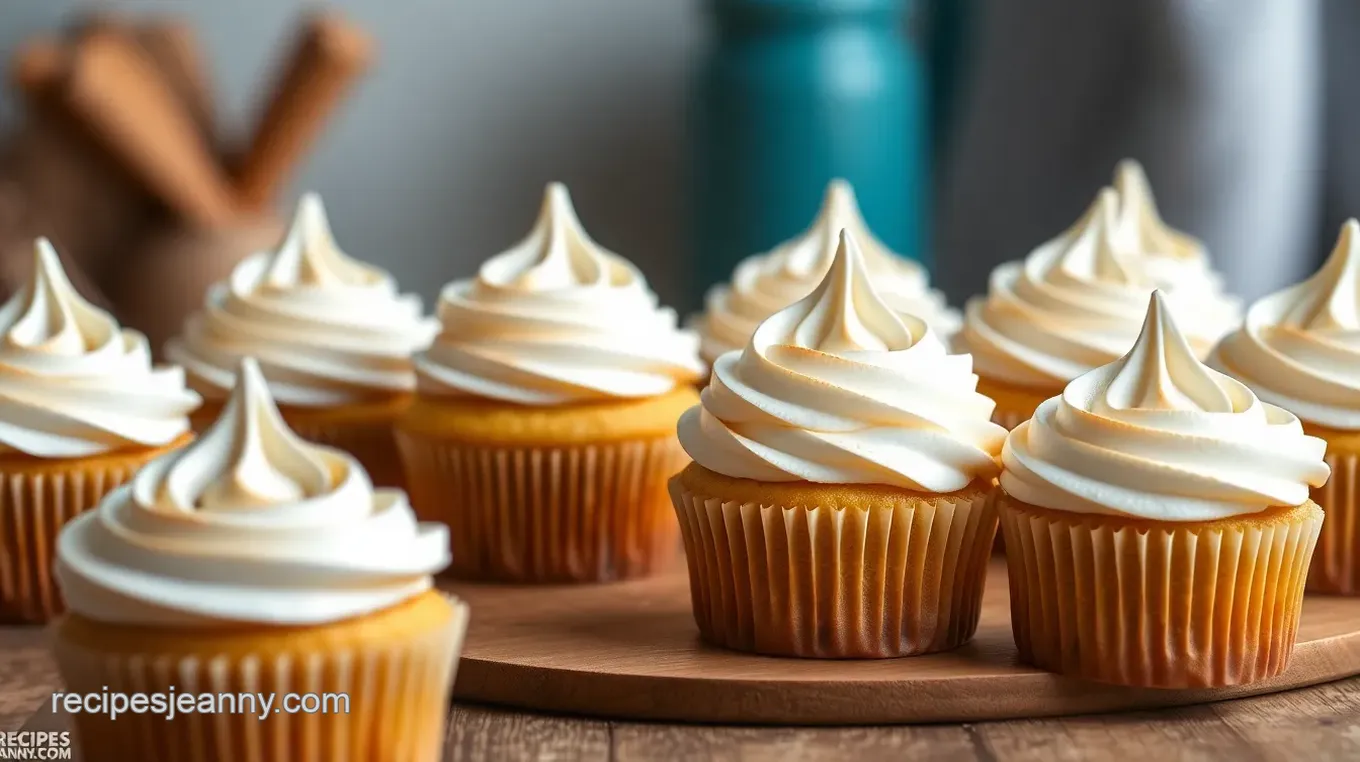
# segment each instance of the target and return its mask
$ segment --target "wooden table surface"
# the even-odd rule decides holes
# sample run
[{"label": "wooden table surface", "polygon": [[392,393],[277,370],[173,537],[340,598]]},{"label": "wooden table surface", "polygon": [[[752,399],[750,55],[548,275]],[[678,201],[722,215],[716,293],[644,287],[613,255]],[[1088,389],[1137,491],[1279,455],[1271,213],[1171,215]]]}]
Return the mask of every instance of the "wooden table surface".
[{"label": "wooden table surface", "polygon": [[[450,761],[581,760],[621,762],[644,760],[745,760],[783,762],[842,760],[917,759],[944,762],[1062,762],[1070,760],[1161,762],[1220,760],[1251,762],[1258,760],[1360,760],[1360,677],[1286,693],[1171,710],[1130,714],[949,725],[848,728],[810,728],[685,726],[548,716],[490,707],[454,705],[445,759]],[[51,714],[39,711],[59,684],[55,666],[43,646],[41,630],[0,628],[0,730],[51,728]]]}]

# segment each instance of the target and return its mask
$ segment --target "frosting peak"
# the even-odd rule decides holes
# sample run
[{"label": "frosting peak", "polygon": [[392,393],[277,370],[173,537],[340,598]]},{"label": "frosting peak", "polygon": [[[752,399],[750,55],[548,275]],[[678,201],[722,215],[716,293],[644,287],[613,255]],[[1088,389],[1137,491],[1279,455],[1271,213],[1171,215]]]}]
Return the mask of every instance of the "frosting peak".
[{"label": "frosting peak", "polygon": [[1075,282],[1088,280],[1127,285],[1142,285],[1148,281],[1117,236],[1118,197],[1113,188],[1100,189],[1096,199],[1080,219],[1060,240],[1062,245],[1054,247],[1052,259],[1037,257],[1034,266],[1060,271],[1060,275]]},{"label": "frosting peak", "polygon": [[701,404],[683,414],[678,427],[681,444],[697,463],[721,474],[764,481],[805,481],[836,484],[886,484],[924,492],[951,492],[997,473],[996,457],[1006,431],[989,420],[995,404],[977,391],[968,355],[950,355],[923,319],[894,312],[876,292],[852,232],[843,231],[833,264],[813,293],[765,320],[743,351],[727,353],[717,359],[709,386],[701,394]]},{"label": "frosting peak", "polygon": [[1220,343],[1210,362],[1246,383],[1264,399],[1284,407],[1308,421],[1325,426],[1352,431],[1360,429],[1360,224],[1352,218],[1343,225],[1335,246],[1324,265],[1307,280],[1260,299],[1249,308],[1244,325]]},{"label": "frosting peak", "polygon": [[71,609],[85,616],[104,621],[146,625],[212,625],[216,623],[317,624],[359,615],[391,606],[431,587],[431,575],[448,564],[448,531],[441,525],[418,523],[403,491],[374,489],[359,463],[347,453],[303,441],[286,427],[254,359],[244,359],[235,375],[238,381],[220,419],[196,442],[149,463],[126,485],[111,493],[98,507],[69,523],[59,537],[56,573]]},{"label": "frosting peak", "polygon": [[610,269],[605,252],[596,245],[585,232],[576,214],[565,186],[560,183],[551,183],[546,188],[539,216],[530,234],[518,245],[482,266],[480,275],[485,282],[508,288],[533,291],[556,290],[594,284],[607,277]]},{"label": "frosting peak", "polygon": [[135,331],[121,329],[114,318],[79,296],[69,280],[51,243],[42,237],[35,242],[33,268],[29,281],[0,308],[0,448],[0,452],[20,451],[36,457],[53,458],[81,457],[115,450],[168,445],[189,430],[187,414],[202,402],[198,396],[187,390],[181,368],[152,366],[145,336]]},{"label": "frosting peak", "polygon": [[820,283],[834,262],[842,230],[848,231],[860,247],[864,268],[873,276],[880,298],[897,312],[915,315],[929,322],[939,335],[950,336],[960,324],[957,312],[948,308],[941,293],[928,288],[926,273],[920,265],[897,255],[873,235],[862,215],[850,183],[837,178],[828,184],[815,220],[803,233],[766,253],[744,259],[734,271],[731,283],[714,287],[706,298],[706,312],[696,322],[703,341],[703,357],[711,362],[724,352],[741,349],[763,320],[810,294]]},{"label": "frosting peak", "polygon": [[912,336],[901,320],[881,299],[870,285],[860,249],[847,230],[842,230],[835,259],[823,282],[811,296],[765,322],[752,338],[755,345],[766,347],[777,344],[834,353],[907,349],[913,342]]},{"label": "frosting peak", "polygon": [[1174,328],[1164,299],[1160,291],[1154,291],[1143,328],[1132,349],[1115,364],[1104,395],[1096,398],[1093,410],[1097,412],[1113,412],[1137,409],[1154,410],[1191,410],[1207,412],[1233,412],[1232,401],[1211,375],[1212,371],[1199,362],[1183,336]]},{"label": "frosting peak", "polygon": [[546,405],[655,396],[697,379],[702,369],[697,356],[697,336],[678,329],[675,311],[660,306],[641,273],[629,262],[596,244],[581,228],[564,187],[555,183],[547,186],[541,211],[532,232],[521,242],[483,263],[475,278],[450,283],[441,291],[438,313],[443,329],[428,351],[415,358],[422,390],[435,395],[482,397],[520,404]]},{"label": "frosting peak", "polygon": [[1200,259],[1204,257],[1203,246],[1195,239],[1172,229],[1163,221],[1157,208],[1148,178],[1141,164],[1131,159],[1124,159],[1117,165],[1115,173],[1115,186],[1120,202],[1119,219],[1120,233],[1134,251],[1147,252],[1157,255],[1183,259]]},{"label": "frosting peak", "polygon": [[265,265],[263,285],[276,290],[289,290],[304,287],[324,288],[328,287],[380,285],[388,277],[382,271],[359,262],[345,255],[336,243],[320,196],[314,193],[306,193],[299,201],[293,222],[282,244]]},{"label": "frosting peak", "polygon": [[1156,520],[1201,521],[1257,512],[1273,506],[1298,505],[1308,499],[1309,487],[1323,485],[1330,472],[1323,460],[1325,441],[1305,435],[1298,419],[1285,410],[1260,401],[1245,384],[1202,365],[1177,327],[1161,292],[1153,293],[1142,331],[1133,346],[1121,359],[1082,375],[1067,385],[1063,393],[1042,403],[1031,420],[1019,425],[1005,442],[1001,483],[1006,492],[1032,505],[1066,511],[1120,514]]},{"label": "frosting peak", "polygon": [[308,193],[300,199],[290,230],[275,252],[259,252],[240,262],[226,281],[210,287],[202,311],[188,318],[182,335],[167,346],[167,356],[187,369],[191,384],[209,398],[222,401],[234,386],[234,369],[244,356],[256,357],[276,399],[291,406],[324,407],[368,401],[411,392],[417,383],[410,355],[428,345],[435,332],[435,322],[423,316],[419,297],[399,293],[394,279],[384,271],[349,257],[336,244],[320,196]]}]

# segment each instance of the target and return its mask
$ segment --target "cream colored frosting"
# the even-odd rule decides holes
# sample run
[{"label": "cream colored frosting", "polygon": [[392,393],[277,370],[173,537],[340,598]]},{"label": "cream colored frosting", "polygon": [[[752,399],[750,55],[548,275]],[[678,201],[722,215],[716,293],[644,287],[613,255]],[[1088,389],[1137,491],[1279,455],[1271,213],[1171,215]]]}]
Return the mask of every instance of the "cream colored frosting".
[{"label": "cream colored frosting", "polygon": [[851,231],[843,231],[831,268],[813,293],[762,322],[743,351],[720,356],[699,404],[685,413],[677,426],[682,447],[702,467],[733,477],[775,482],[800,481],[837,484],[884,484],[933,493],[956,491],[979,479],[990,480],[998,471],[997,455],[1007,432],[989,421],[995,404],[977,391],[968,355],[950,355],[923,319],[897,312],[878,294]]},{"label": "cream colored frosting", "polygon": [[1305,420],[1335,429],[1360,430],[1360,223],[1351,218],[1343,226],[1335,246],[1323,268],[1307,280],[1258,300],[1248,311],[1244,327],[1222,340],[1210,361],[1216,367],[1248,384],[1259,397],[1288,409]]},{"label": "cream colored frosting", "polygon": [[1331,472],[1323,459],[1326,442],[1304,434],[1299,419],[1282,408],[1260,401],[1246,385],[1201,363],[1175,324],[1162,293],[1154,291],[1139,338],[1121,359],[1076,378],[1061,394],[1042,403],[1031,420],[1018,426],[1006,440],[1000,484],[1010,495],[1032,505],[1071,512],[1111,514],[1163,521],[1205,521],[1258,512],[1272,506],[1295,506],[1309,499],[1309,488],[1323,485]]},{"label": "cream colored frosting", "polygon": [[828,186],[817,218],[805,232],[766,253],[746,258],[736,266],[730,284],[718,284],[707,293],[705,311],[694,323],[702,338],[701,353],[708,364],[724,353],[742,348],[762,321],[811,293],[825,276],[835,255],[841,229],[848,229],[856,237],[881,298],[894,309],[924,318],[946,343],[962,324],[959,312],[946,306],[944,294],[928,287],[926,271],[917,263],[895,254],[874,236],[861,215],[851,186],[845,180],[833,180]]},{"label": "cream colored frosting", "polygon": [[152,365],[146,338],[139,332],[121,328],[112,316],[89,303],[75,291],[49,241],[40,237],[35,244],[32,277],[0,310],[0,452],[20,452],[40,458],[74,458],[139,447],[157,447],[170,444],[189,430],[188,414],[201,403],[200,397],[187,389],[182,368]]},{"label": "cream colored frosting", "polygon": [[77,516],[59,536],[56,574],[70,610],[94,620],[137,625],[210,626],[227,622],[302,625],[336,621],[389,607],[431,588],[433,574],[448,565],[448,530],[442,525],[417,522],[403,491],[373,488],[366,473],[350,454],[302,441],[285,426],[254,360],[245,358],[234,375],[238,380],[219,420],[194,443],[148,464],[131,482],[109,495],[96,510]]},{"label": "cream colored frosting", "polygon": [[[1148,259],[1133,246],[1134,237],[1121,229],[1119,193],[1106,187],[1079,221],[1066,232],[1035,249],[1024,261],[1003,264],[992,273],[987,296],[969,300],[959,346],[973,354],[979,374],[991,379],[1039,389],[1061,388],[1066,382],[1122,356],[1138,334],[1148,297],[1157,284],[1148,270]],[[1199,292],[1193,289],[1184,297],[1173,291],[1165,297],[1186,330],[1187,337],[1198,356],[1205,356],[1227,327],[1218,311],[1201,309]]]},{"label": "cream colored frosting", "polygon": [[554,183],[546,188],[540,214],[531,233],[521,243],[483,263],[475,278],[454,282],[443,288],[437,310],[443,328],[428,351],[416,357],[421,391],[432,395],[473,396],[528,405],[549,405],[655,396],[697,380],[702,370],[694,333],[678,329],[675,311],[661,306],[640,272],[623,258],[598,246],[583,230],[564,186]]},{"label": "cream colored frosting", "polygon": [[1198,239],[1173,229],[1162,220],[1154,199],[1149,181],[1141,165],[1127,158],[1116,167],[1114,186],[1120,199],[1119,232],[1128,248],[1142,259],[1148,276],[1158,288],[1176,296],[1176,305],[1182,313],[1192,309],[1210,333],[1224,334],[1238,327],[1242,320],[1242,302],[1236,297],[1225,294],[1222,276],[1213,270],[1205,248]]},{"label": "cream colored frosting", "polygon": [[256,357],[279,403],[323,408],[414,390],[417,381],[410,355],[428,345],[438,326],[423,314],[418,296],[399,293],[392,277],[385,271],[350,258],[336,245],[320,197],[309,193],[300,199],[292,226],[278,250],[252,255],[236,267],[227,281],[210,287],[203,310],[187,319],[183,334],[167,346],[167,356],[187,369],[191,385],[210,399],[224,399],[234,384],[233,369],[242,357]]}]

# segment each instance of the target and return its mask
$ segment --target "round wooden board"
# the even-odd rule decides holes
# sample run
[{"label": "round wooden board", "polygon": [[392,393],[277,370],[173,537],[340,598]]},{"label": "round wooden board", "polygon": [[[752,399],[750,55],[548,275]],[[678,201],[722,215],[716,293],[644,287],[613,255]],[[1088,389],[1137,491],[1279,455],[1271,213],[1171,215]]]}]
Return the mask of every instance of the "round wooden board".
[{"label": "round wooden board", "polygon": [[648,580],[595,586],[525,587],[442,581],[440,586],[467,600],[472,608],[471,624],[454,691],[456,698],[538,710],[619,718],[740,724],[885,724],[968,721],[1095,713],[1183,705],[1275,692],[1360,674],[1360,599],[1308,597],[1290,669],[1277,679],[1229,689],[1180,691],[1122,688],[1059,677],[1018,664],[1010,628],[1005,562],[992,561],[979,629],[973,642],[949,653],[890,660],[840,661],[762,657],[729,651],[702,643],[691,615],[687,575],[683,568]]}]

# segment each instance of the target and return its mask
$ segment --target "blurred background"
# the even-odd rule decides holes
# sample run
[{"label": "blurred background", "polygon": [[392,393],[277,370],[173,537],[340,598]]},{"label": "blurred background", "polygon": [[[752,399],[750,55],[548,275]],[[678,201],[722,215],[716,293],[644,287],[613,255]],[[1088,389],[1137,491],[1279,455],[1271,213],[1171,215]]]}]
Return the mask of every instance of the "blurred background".
[{"label": "blurred background", "polygon": [[[638,263],[666,302],[694,310],[707,284],[726,277],[738,258],[769,248],[810,223],[826,181],[844,175],[854,184],[870,226],[894,249],[926,263],[954,304],[984,289],[987,272],[1072,224],[1125,155],[1143,161],[1167,221],[1204,239],[1231,289],[1250,299],[1301,277],[1315,267],[1342,219],[1360,210],[1360,168],[1352,78],[1360,4],[1350,0],[481,0],[336,0],[330,27],[308,27],[306,16],[319,5],[262,0],[115,1],[7,0],[0,25],[0,50],[11,63],[10,87],[0,99],[0,244],[21,250],[36,232],[51,235],[90,289],[97,289],[126,321],[160,339],[241,253],[270,243],[300,190],[320,191],[345,250],[387,268],[424,298],[527,233],[545,181],[567,182],[585,226],[601,243]],[[247,210],[224,211],[224,193],[251,196]],[[23,270],[25,257],[5,256],[0,280]],[[142,60],[127,50],[128,39],[146,42]],[[187,85],[177,68],[187,60],[197,73]],[[242,173],[253,173],[254,191],[240,191]]]}]

